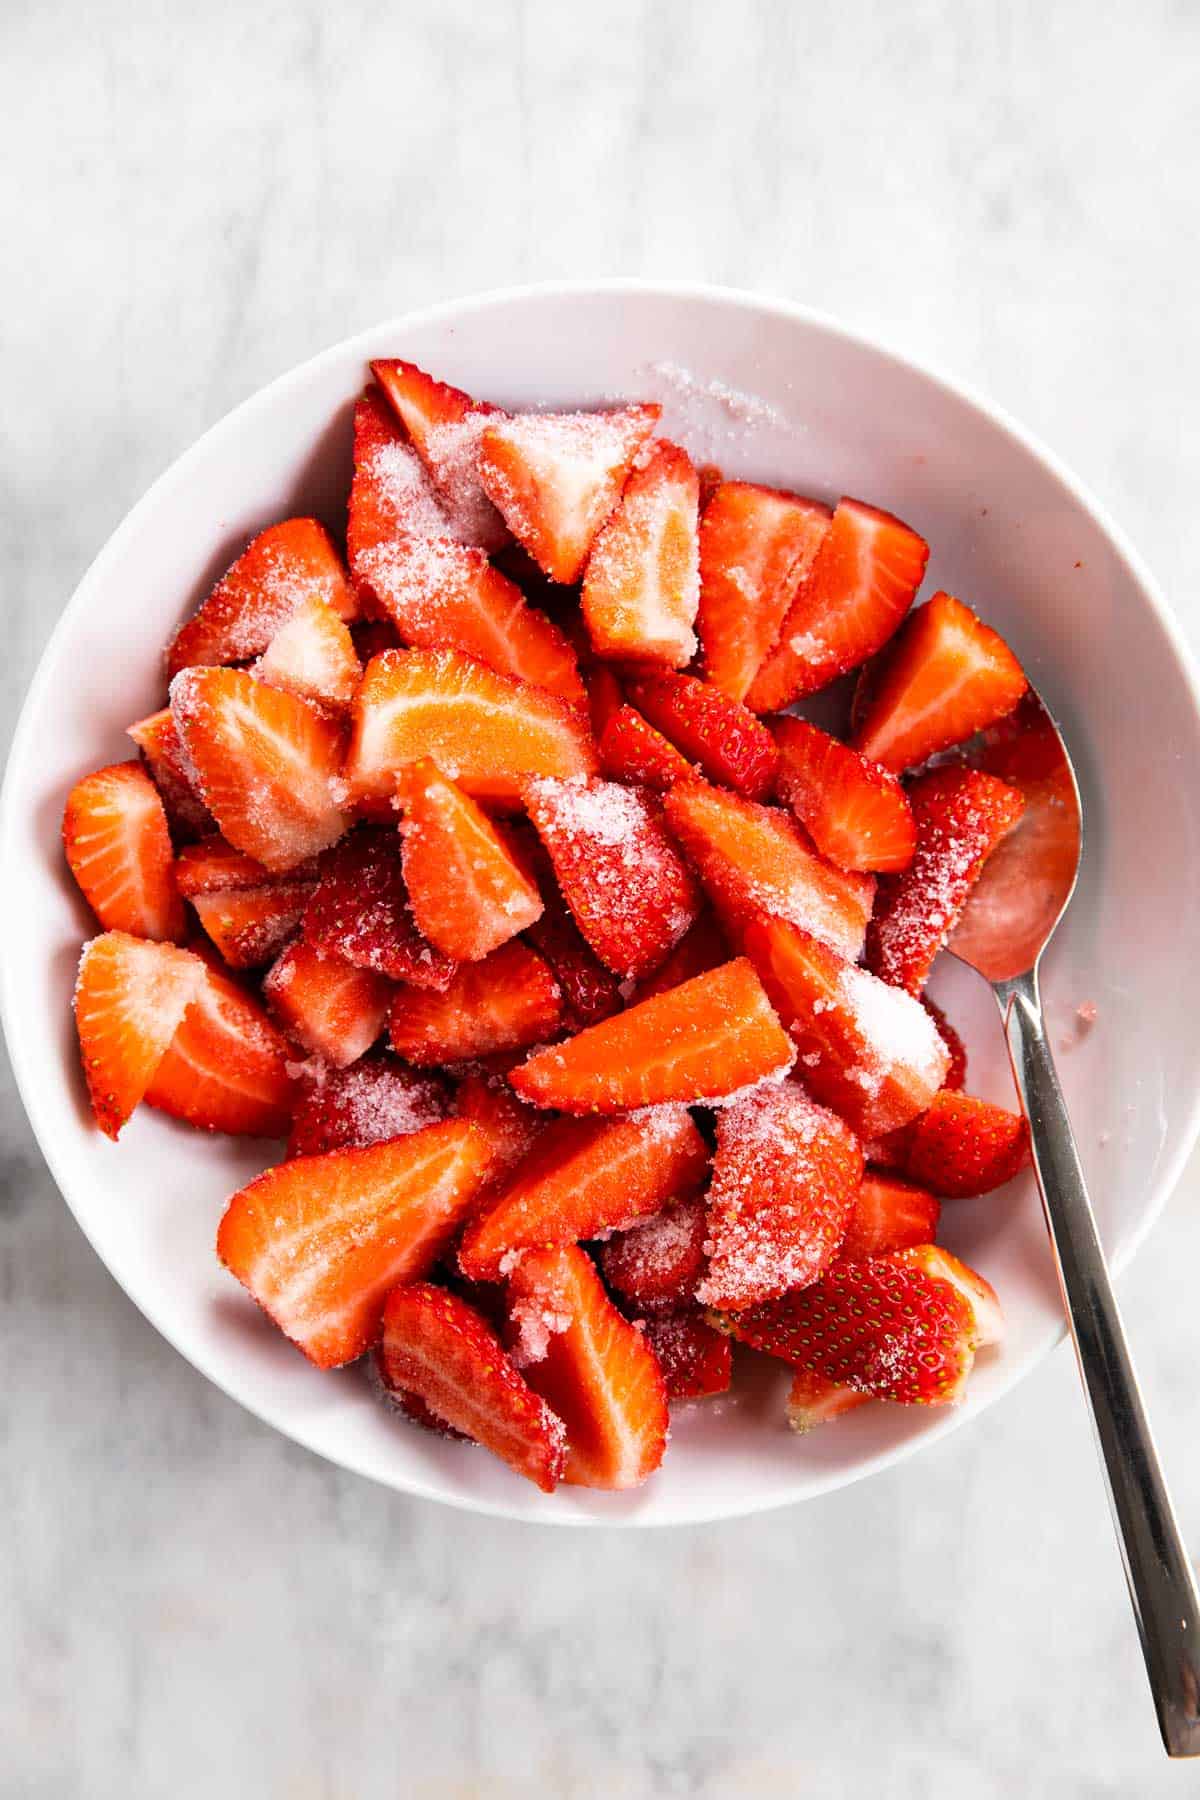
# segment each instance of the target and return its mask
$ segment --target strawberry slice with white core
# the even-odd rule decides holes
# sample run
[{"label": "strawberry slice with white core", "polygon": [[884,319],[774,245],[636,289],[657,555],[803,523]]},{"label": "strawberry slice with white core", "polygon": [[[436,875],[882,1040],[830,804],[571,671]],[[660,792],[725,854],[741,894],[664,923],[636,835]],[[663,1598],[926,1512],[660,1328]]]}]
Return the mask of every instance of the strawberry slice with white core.
[{"label": "strawberry slice with white core", "polygon": [[349,707],[363,671],[347,625],[323,597],[314,593],[305,597],[287,621],[278,629],[254,669],[261,680],[311,701],[338,709]]},{"label": "strawberry slice with white core", "polygon": [[1003,1314],[995,1290],[986,1279],[943,1247],[929,1243],[897,1251],[897,1260],[924,1271],[929,1276],[949,1282],[963,1297],[971,1309],[975,1325],[976,1348],[990,1347],[1002,1341],[1004,1334]]},{"label": "strawberry slice with white core", "polygon": [[657,445],[646,464],[630,476],[617,509],[599,532],[587,563],[581,597],[582,611],[596,654],[614,659],[682,667],[691,660],[698,645],[693,626],[699,602],[698,478],[687,452],[665,440]]},{"label": "strawberry slice with white core", "polygon": [[389,1030],[394,1050],[418,1067],[460,1062],[522,1049],[553,1036],[561,1022],[562,1000],[559,986],[546,962],[525,944],[513,939],[479,962],[462,962],[444,991],[436,992],[403,984],[396,990],[389,1014]]},{"label": "strawberry slice with white core", "polygon": [[501,548],[510,538],[503,521],[481,485],[478,470],[479,439],[489,423],[503,417],[498,408],[474,401],[469,394],[434,378],[415,365],[399,359],[373,360],[372,371],[406,430],[433,481],[456,538],[490,552]]},{"label": "strawberry slice with white core", "polygon": [[810,834],[821,854],[844,870],[884,872],[904,870],[912,860],[917,838],[909,799],[896,776],[807,721],[786,715],[775,723],[774,730],[780,753],[776,790]]},{"label": "strawberry slice with white core", "polygon": [[181,937],[185,917],[176,882],[167,817],[158,790],[139,762],[129,761],[95,771],[76,784],[68,796],[62,823],[64,850],[73,875],[103,927],[146,938],[164,940]]},{"label": "strawberry slice with white core", "polygon": [[204,977],[146,1091],[146,1103],[198,1129],[233,1135],[282,1138],[289,1126],[294,1088],[289,1072],[291,1049],[255,1000],[227,976],[198,957]]},{"label": "strawberry slice with white core", "polygon": [[402,772],[398,796],[405,812],[402,833],[403,873],[414,918],[420,931],[442,954],[459,961],[478,961],[541,918],[544,906],[537,888],[520,867],[510,844],[473,799],[442,773],[431,759],[424,759]]},{"label": "strawberry slice with white core", "polygon": [[705,678],[738,701],[743,701],[763,661],[774,646],[796,590],[809,573],[832,518],[829,508],[816,501],[746,482],[722,482],[706,505],[700,529],[700,601],[698,627],[703,646]]},{"label": "strawberry slice with white core", "polygon": [[82,1060],[93,1112],[101,1131],[114,1140],[144,1095],[188,1008],[204,984],[205,966],[199,958],[174,946],[140,939],[119,931],[110,931],[86,944],[81,957],[74,995],[74,1009]]},{"label": "strawberry slice with white core", "polygon": [[264,994],[286,1032],[308,1052],[321,1057],[341,1069],[360,1058],[382,1035],[395,986],[377,973],[354,966],[337,955],[319,952],[302,937],[285,949],[264,979]]}]

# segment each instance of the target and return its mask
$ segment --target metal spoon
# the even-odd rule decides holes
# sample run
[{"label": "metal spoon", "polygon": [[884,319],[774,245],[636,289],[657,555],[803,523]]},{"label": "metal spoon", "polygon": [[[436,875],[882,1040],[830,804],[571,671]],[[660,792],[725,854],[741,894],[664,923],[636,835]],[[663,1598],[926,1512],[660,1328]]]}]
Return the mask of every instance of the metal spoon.
[{"label": "metal spoon", "polygon": [[1030,1130],[1034,1165],[1074,1344],[1094,1426],[1164,1744],[1170,1756],[1200,1756],[1200,1597],[1172,1509],[1141,1398],[1049,1043],[1039,993],[1038,962],[1075,889],[1082,846],[1082,810],[1075,773],[1060,733],[1032,690],[1014,716],[979,739],[968,760],[1020,788],[1026,799],[1026,815],[989,861],[948,947],[990,982],[1000,1007],[1012,1068]]}]

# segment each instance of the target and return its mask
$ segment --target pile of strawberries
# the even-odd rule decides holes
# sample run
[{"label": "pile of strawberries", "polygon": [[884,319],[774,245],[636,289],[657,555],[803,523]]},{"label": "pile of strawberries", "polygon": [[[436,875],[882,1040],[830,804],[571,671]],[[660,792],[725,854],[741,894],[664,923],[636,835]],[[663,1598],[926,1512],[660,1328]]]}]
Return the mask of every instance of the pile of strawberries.
[{"label": "pile of strawberries", "polygon": [[[97,1124],[114,1139],[140,1101],[202,1129],[288,1139],[286,1157],[230,1199],[217,1235],[218,1256],[301,1352],[324,1369],[367,1354],[388,1403],[420,1425],[478,1440],[539,1485],[633,1486],[659,1466],[668,1436],[668,1402],[728,1389],[734,1339],[793,1366],[790,1418],[801,1429],[869,1400],[953,1402],[1001,1322],[989,1284],[935,1243],[941,1201],[986,1192],[1015,1173],[1027,1152],[1020,1118],[965,1094],[963,1047],[921,990],[986,858],[1023,812],[1018,790],[943,753],[1018,711],[1027,683],[1004,642],[948,593],[911,612],[928,546],[900,520],[848,497],[835,507],[695,468],[682,447],[655,437],[658,407],[513,416],[390,360],[358,400],[345,553],[312,518],[274,524],[251,543],[168,647],[169,705],[129,728],[142,757],[88,774],[68,796],[66,857],[104,931],[83,948],[74,1005],[84,1068]],[[781,710],[857,670],[846,742]]]}]

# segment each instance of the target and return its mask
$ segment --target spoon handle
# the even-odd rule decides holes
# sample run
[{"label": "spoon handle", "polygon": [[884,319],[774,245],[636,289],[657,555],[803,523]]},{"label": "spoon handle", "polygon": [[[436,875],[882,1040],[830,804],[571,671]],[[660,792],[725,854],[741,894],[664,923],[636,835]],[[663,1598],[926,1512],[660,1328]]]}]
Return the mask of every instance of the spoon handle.
[{"label": "spoon handle", "polygon": [[1034,1164],[1078,1361],[1105,1470],[1109,1495],[1164,1744],[1170,1756],[1200,1756],[1200,1601],[1192,1568],[1184,1549],[1146,1416],[1047,1036],[1035,971],[997,987],[1010,1058],[1030,1130]]}]

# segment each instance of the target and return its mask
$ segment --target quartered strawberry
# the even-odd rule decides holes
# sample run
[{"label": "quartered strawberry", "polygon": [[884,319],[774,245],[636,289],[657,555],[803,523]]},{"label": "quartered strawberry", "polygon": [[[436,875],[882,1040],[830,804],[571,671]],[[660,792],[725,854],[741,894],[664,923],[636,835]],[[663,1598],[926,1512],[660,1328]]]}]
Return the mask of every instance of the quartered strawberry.
[{"label": "quartered strawberry", "polygon": [[749,963],[739,958],[583,1031],[565,1043],[538,1050],[510,1074],[511,1085],[534,1104],[571,1113],[610,1113],[674,1102],[694,1104],[718,1099],[790,1067],[794,1052]]},{"label": "quartered strawberry", "polygon": [[321,1064],[305,1073],[300,1080],[294,1106],[287,1151],[289,1157],[319,1154],[330,1150],[367,1145],[406,1135],[447,1118],[451,1110],[448,1088],[437,1076],[414,1071],[386,1053],[363,1058],[343,1070]]},{"label": "quartered strawberry", "polygon": [[379,973],[355,966],[336,954],[319,951],[306,937],[299,938],[283,951],[264,979],[264,991],[273,1012],[289,1036],[311,1054],[319,1056],[340,1069],[349,1066],[371,1048],[383,1031],[394,986]]},{"label": "quartered strawberry", "polygon": [[144,1095],[187,1010],[203,986],[205,970],[200,959],[172,945],[140,939],[121,931],[110,931],[86,944],[81,957],[74,995],[74,1013],[91,1106],[100,1129],[114,1140]]},{"label": "quartered strawberry", "polygon": [[668,824],[685,849],[720,916],[733,935],[762,912],[786,919],[831,945],[842,956],[853,961],[862,949],[875,895],[875,883],[872,876],[840,870],[815,853],[799,824],[783,809],[747,800],[695,779],[677,783],[663,802]]},{"label": "quartered strawberry", "polygon": [[934,770],[913,782],[909,794],[916,830],[916,851],[906,871],[881,881],[876,909],[867,934],[866,955],[867,965],[886,981],[920,995],[937,956],[958,919],[990,853],[1022,816],[1025,801],[1017,790],[983,772],[962,766]]},{"label": "quartered strawberry", "polygon": [[963,1198],[984,1194],[1012,1179],[1029,1161],[1028,1129],[1022,1116],[968,1095],[945,1090],[937,1094],[912,1128],[906,1147],[905,1171],[910,1178],[945,1198]]},{"label": "quartered strawberry", "polygon": [[304,935],[317,951],[417,987],[445,990],[454,974],[455,963],[423,936],[413,915],[403,869],[402,839],[396,825],[362,825],[345,837],[321,859],[319,882],[304,918]]},{"label": "quartered strawberry", "polygon": [[705,507],[700,534],[701,597],[698,622],[706,678],[736,701],[743,701],[765,657],[773,648],[798,586],[806,579],[833,517],[829,509],[818,502],[748,482],[732,481],[720,484]]},{"label": "quartered strawberry", "polygon": [[646,1308],[678,1307],[691,1300],[703,1269],[707,1224],[705,1201],[699,1193],[679,1199],[626,1230],[610,1235],[598,1250],[598,1263],[606,1281],[624,1300]]},{"label": "quartered strawberry", "polygon": [[510,844],[472,798],[440,771],[431,759],[422,759],[402,772],[398,794],[403,807],[402,849],[403,875],[413,916],[422,935],[446,956],[458,961],[478,961],[539,919],[544,908],[538,889],[517,863]]},{"label": "quartered strawberry", "polygon": [[767,1084],[722,1109],[717,1119],[717,1146],[708,1198],[708,1269],[696,1293],[702,1303],[731,1312],[816,1281],[836,1256],[854,1210],[863,1174],[863,1155],[857,1140],[837,1116],[812,1101],[795,1081]]},{"label": "quartered strawberry", "polygon": [[667,790],[677,781],[695,773],[694,769],[675,747],[632,707],[623,704],[610,717],[599,735],[598,747],[602,768],[609,779],[642,785],[661,792]]},{"label": "quartered strawberry", "polygon": [[231,1197],[217,1233],[217,1254],[279,1328],[317,1367],[334,1368],[354,1360],[380,1339],[385,1298],[397,1283],[416,1280],[428,1273],[485,1179],[490,1158],[485,1140],[467,1122],[448,1120],[395,1140],[289,1160],[269,1170]]},{"label": "quartered strawberry", "polygon": [[357,616],[357,597],[328,531],[314,519],[298,517],[268,528],[257,536],[217,584],[197,612],[179,631],[167,651],[168,676],[197,665],[217,665],[245,661],[263,653],[279,630],[307,598],[318,596],[346,621]]},{"label": "quartered strawberry", "polygon": [[773,787],[779,755],[770,732],[739,703],[708,683],[692,676],[672,673],[639,678],[628,683],[629,701],[689,760],[697,764],[709,779],[752,799],[764,799]]},{"label": "quartered strawberry", "polygon": [[659,1209],[668,1198],[698,1186],[708,1165],[708,1149],[685,1107],[671,1107],[613,1120],[559,1120],[547,1126],[524,1159],[489,1197],[486,1211],[468,1227],[459,1251],[459,1266],[467,1277],[482,1280],[496,1280],[521,1253],[537,1245],[567,1245],[622,1227]]},{"label": "quartered strawberry", "polygon": [[662,409],[656,405],[635,405],[607,412],[517,415],[488,425],[479,440],[478,467],[481,483],[514,535],[551,579],[568,585],[579,580],[596,535],[615,506],[635,458],[653,430]]},{"label": "quartered strawberry", "polygon": [[171,683],[171,709],[187,758],[196,771],[196,786],[227,841],[279,874],[337,841],[348,821],[332,794],[341,773],[343,739],[341,727],[303,700],[269,686],[241,670],[208,667],[184,669]]},{"label": "quartered strawberry", "polygon": [[261,680],[323,706],[339,709],[349,707],[363,672],[348,626],[331,604],[317,593],[308,594],[275,633],[253,670]]},{"label": "quartered strawberry", "polygon": [[314,889],[312,881],[279,880],[265,887],[216,890],[196,896],[190,901],[201,926],[231,969],[254,968],[272,959],[299,928]]},{"label": "quartered strawberry", "polygon": [[1027,680],[1016,658],[1000,636],[955,597],[941,591],[908,619],[876,675],[854,739],[861,752],[897,772],[917,765],[939,751],[965,740],[1014,710],[1026,690]]},{"label": "quartered strawberry", "polygon": [[638,1328],[624,1318],[609,1299],[587,1254],[576,1246],[528,1251],[509,1280],[509,1314],[517,1336],[517,1357],[528,1380],[567,1427],[567,1483],[607,1489],[627,1489],[641,1484],[662,1462],[669,1425],[666,1389],[656,1358]]},{"label": "quartered strawberry", "polygon": [[198,956],[204,974],[197,996],[189,1006],[145,1093],[148,1104],[199,1129],[234,1135],[281,1138],[288,1130],[295,1088],[288,1072],[291,1049],[255,1000],[227,976]]},{"label": "quartered strawberry", "polygon": [[818,940],[783,919],[764,918],[749,924],[743,935],[745,950],[798,1050],[797,1072],[813,1097],[839,1114],[862,1140],[901,1127],[930,1104],[949,1067],[949,1055],[932,1019],[919,1002],[860,968],[842,961]]},{"label": "quartered strawberry", "polygon": [[404,984],[395,992],[389,1020],[391,1043],[397,1052],[419,1067],[464,1061],[528,1047],[553,1035],[559,1024],[562,1006],[560,989],[545,961],[525,945],[515,941],[505,944],[481,961],[460,964],[444,991],[421,990]]},{"label": "quartered strawberry", "polygon": [[561,891],[584,938],[606,966],[622,978],[640,978],[659,966],[692,924],[700,907],[695,881],[664,826],[658,809],[644,792],[601,780],[540,778],[530,782],[525,793],[526,809],[549,855]]},{"label": "quartered strawberry", "polygon": [[841,1259],[857,1260],[932,1242],[936,1234],[940,1213],[940,1204],[933,1194],[909,1181],[868,1170],[864,1175],[839,1252]]},{"label": "quartered strawberry", "polygon": [[878,872],[903,870],[911,862],[917,838],[909,801],[899,781],[893,774],[805,720],[785,715],[773,728],[780,751],[777,791],[809,833],[820,853],[842,869]]},{"label": "quartered strawberry", "polygon": [[585,569],[581,598],[582,611],[596,654],[619,661],[681,667],[692,659],[698,644],[693,627],[699,602],[698,479],[688,454],[675,444],[662,440],[629,478],[616,509],[598,533]]},{"label": "quartered strawberry", "polygon": [[706,908],[700,914],[692,926],[659,969],[636,987],[630,1003],[635,1004],[676,987],[729,961],[731,953],[727,940],[714,914]]},{"label": "quartered strawberry", "polygon": [[899,627],[921,583],[928,556],[928,544],[901,521],[858,500],[842,498],[806,579],[802,582],[781,627],[778,644],[763,663],[746,697],[747,705],[758,712],[778,711],[798,698],[818,690],[875,654]]},{"label": "quartered strawberry", "polygon": [[800,1368],[875,1397],[907,1403],[945,1404],[961,1399],[973,1362],[977,1331],[972,1308],[955,1285],[906,1261],[907,1251],[892,1255],[835,1264],[820,1282],[726,1318],[734,1337]]},{"label": "quartered strawberry", "polygon": [[149,773],[162,799],[173,836],[180,841],[212,829],[212,819],[194,787],[194,772],[188,763],[169,706],[156,713],[136,722],[127,729],[127,734],[139,748]]},{"label": "quartered strawberry", "polygon": [[402,1397],[419,1399],[437,1421],[480,1444],[547,1493],[553,1492],[565,1470],[565,1432],[562,1422],[542,1398],[533,1392],[486,1321],[460,1297],[422,1281],[396,1287],[386,1300],[377,1363],[384,1384]]},{"label": "quartered strawberry", "polygon": [[587,699],[589,716],[594,737],[599,740],[609,720],[623,706],[623,693],[616,674],[604,664],[596,662],[590,664],[586,670]]},{"label": "quartered strawberry", "polygon": [[943,1247],[929,1242],[919,1246],[907,1248],[900,1252],[897,1259],[933,1278],[949,1282],[966,1301],[974,1317],[976,1349],[993,1346],[1003,1340],[1004,1332],[1004,1318],[995,1290],[986,1279]]},{"label": "quartered strawberry", "polygon": [[165,810],[159,792],[139,761],[134,760],[98,770],[76,783],[68,796],[61,824],[66,859],[77,882],[102,927],[149,939],[164,940],[182,937],[185,917],[175,878],[173,853]]},{"label": "quartered strawberry", "polygon": [[545,1116],[518,1099],[501,1075],[483,1070],[466,1074],[458,1085],[455,1106],[456,1115],[475,1124],[487,1137],[493,1152],[493,1176],[498,1178],[507,1174],[523,1160],[545,1127]]},{"label": "quartered strawberry", "polygon": [[795,1432],[802,1434],[870,1402],[871,1395],[851,1385],[839,1383],[808,1369],[796,1369],[786,1401],[786,1411],[789,1425]]},{"label": "quartered strawberry", "polygon": [[467,393],[432,377],[413,364],[397,359],[372,361],[371,369],[430,473],[456,538],[491,552],[506,544],[509,535],[501,518],[480,484],[477,464],[479,440],[488,423],[503,416],[496,407],[474,401]]},{"label": "quartered strawberry", "polygon": [[368,667],[355,701],[353,730],[346,768],[346,781],[352,800],[391,799],[402,768],[429,756],[475,798],[513,807],[519,804],[524,783],[535,775],[560,776],[595,773],[599,762],[588,724],[576,709],[544,689],[500,673],[459,652],[415,650],[380,654]]},{"label": "quartered strawberry", "polygon": [[348,505],[347,544],[350,569],[355,581],[368,585],[368,561],[379,546],[392,544],[402,537],[455,539],[459,536],[420,456],[403,434],[380,387],[370,383],[357,400],[354,412],[354,472]]},{"label": "quartered strawberry", "polygon": [[951,1024],[942,1008],[929,999],[927,995],[922,995],[922,1002],[937,1026],[950,1057],[950,1064],[942,1085],[948,1089],[960,1090],[965,1086],[967,1067],[967,1052],[961,1036]]},{"label": "quartered strawberry", "polygon": [[573,1030],[596,1023],[620,1010],[622,1005],[620,986],[615,976],[600,961],[582,936],[553,879],[550,872],[542,888],[544,907],[543,915],[527,930],[528,939],[549,964],[560,986],[564,1004],[564,1025]]},{"label": "quartered strawberry", "polygon": [[639,1322],[644,1338],[659,1364],[669,1400],[685,1401],[717,1395],[729,1391],[732,1374],[732,1351],[729,1337],[714,1329],[697,1307],[652,1315]]}]

